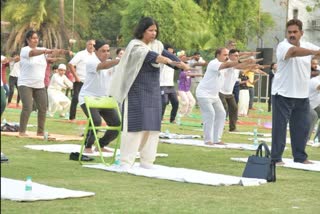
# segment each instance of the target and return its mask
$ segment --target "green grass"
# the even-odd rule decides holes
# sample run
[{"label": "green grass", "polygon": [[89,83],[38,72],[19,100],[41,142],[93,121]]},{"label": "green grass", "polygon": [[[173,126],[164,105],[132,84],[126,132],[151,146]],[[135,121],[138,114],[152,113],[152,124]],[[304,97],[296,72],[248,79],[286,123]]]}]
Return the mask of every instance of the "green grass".
[{"label": "green grass", "polygon": [[[85,213],[91,214],[110,213],[229,213],[318,213],[320,208],[320,176],[319,172],[314,172],[283,168],[277,168],[277,182],[254,187],[230,186],[210,186],[177,182],[109,172],[81,167],[78,162],[69,160],[69,154],[51,153],[26,149],[23,145],[32,144],[45,144],[44,140],[33,140],[1,136],[1,150],[9,159],[9,163],[1,164],[1,176],[14,179],[25,180],[26,176],[31,175],[34,182],[57,187],[94,192],[97,194],[93,197],[49,201],[27,202],[15,202],[7,200],[1,200],[1,214],[8,214],[15,213],[19,214],[50,213],[56,214]],[[246,157],[254,153],[250,151],[214,149],[199,147],[164,144],[159,143],[158,152],[170,154],[167,158],[158,158],[155,163],[168,166],[189,168],[230,175],[241,176],[245,164],[231,161],[230,157]],[[47,118],[47,128],[50,133],[79,134],[81,131],[78,125],[64,122],[53,118]],[[163,124],[162,131],[169,129],[171,133],[202,134],[197,127],[179,127],[173,124]],[[261,115],[261,122],[269,122],[271,113],[254,111],[249,118],[238,118],[242,121],[257,121]],[[230,134],[226,131],[223,137],[224,142],[252,143],[247,140],[248,136]],[[7,109],[2,117],[9,121],[19,121],[19,111]],[[320,160],[320,149],[307,146],[307,151],[311,160]],[[182,120],[200,124],[201,120],[196,117],[191,118],[182,118]],[[252,131],[254,127],[238,125],[239,131]],[[34,113],[30,118],[29,124],[36,124],[36,116]],[[291,157],[291,148],[285,152],[284,157]],[[260,132],[270,132],[270,130],[259,128]],[[195,109],[193,114],[200,115],[199,110]],[[79,110],[79,118],[84,116]],[[27,130],[36,130],[34,127]],[[227,124],[224,129],[228,130]],[[81,142],[70,142],[77,144]]]}]

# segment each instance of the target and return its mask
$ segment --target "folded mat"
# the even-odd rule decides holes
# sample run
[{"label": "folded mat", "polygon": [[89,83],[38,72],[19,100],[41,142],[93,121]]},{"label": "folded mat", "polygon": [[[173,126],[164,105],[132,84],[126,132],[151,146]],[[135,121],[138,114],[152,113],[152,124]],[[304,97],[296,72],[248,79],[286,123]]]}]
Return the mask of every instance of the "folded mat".
[{"label": "folded mat", "polygon": [[245,186],[257,186],[266,183],[266,180],[262,179],[258,179],[246,178],[234,176],[213,173],[190,169],[182,168],[169,167],[160,165],[156,165],[151,169],[147,169],[139,167],[139,163],[135,163],[133,167],[128,170],[124,171],[118,166],[113,165],[111,166],[106,166],[102,164],[90,165],[83,165],[83,167],[99,169],[108,171],[117,172],[126,172],[134,175],[169,180],[181,182],[194,183],[207,185],[220,186],[240,185]]},{"label": "folded mat", "polygon": [[[310,160],[315,163],[313,164],[304,164],[295,162],[291,159],[283,158],[282,160],[285,164],[282,166],[285,167],[289,168],[300,169],[310,171],[320,171],[320,161],[316,161]],[[249,158],[231,158],[231,160],[241,162],[247,162],[247,159]]]},{"label": "folded mat", "polygon": [[83,197],[92,196],[96,193],[90,192],[78,191],[61,188],[51,187],[46,185],[40,184],[33,182],[32,185],[32,192],[25,192],[25,181],[18,180],[6,178],[1,177],[1,199],[7,199],[15,201],[30,201],[45,200],[49,200],[69,198]]},{"label": "folded mat", "polygon": [[[82,145],[72,144],[51,144],[47,145],[25,145],[24,147],[35,150],[39,150],[43,151],[52,152],[66,153],[69,154],[72,152],[80,152],[81,146]],[[92,153],[83,153],[84,155],[91,156],[100,156],[99,152],[96,152]],[[106,157],[111,157],[113,156],[113,152],[102,152],[103,156]],[[161,153],[157,153],[157,157],[167,157],[168,155],[169,154]],[[114,149],[112,148],[108,147],[108,149],[114,151]],[[119,150],[117,150],[117,153],[121,151]],[[139,157],[139,154],[136,155]],[[94,151],[94,146],[93,149]]]},{"label": "folded mat", "polygon": [[[252,132],[229,132],[230,134],[245,135],[254,136],[254,133]],[[271,133],[257,133],[257,136],[260,137],[271,137]]]},{"label": "folded mat", "polygon": [[[48,140],[49,141],[78,141],[83,140],[83,137],[79,136],[71,135],[67,135],[55,134],[49,133]],[[14,136],[24,138],[41,139],[45,140],[44,139],[44,136],[37,136],[37,133],[35,132],[28,131],[25,133],[29,136],[19,136],[19,132],[1,132],[1,135],[8,136]]]},{"label": "folded mat", "polygon": [[181,145],[201,146],[203,147],[214,148],[229,149],[248,150],[252,150],[252,151],[257,149],[258,145],[248,144],[229,143],[225,143],[225,145],[218,145],[220,144],[212,145],[206,145],[203,140],[189,139],[160,139],[161,142],[172,144]]},{"label": "folded mat", "polygon": [[159,138],[168,139],[190,139],[201,138],[201,136],[199,135],[187,135],[183,134],[167,133],[163,133],[162,131],[159,135]]}]

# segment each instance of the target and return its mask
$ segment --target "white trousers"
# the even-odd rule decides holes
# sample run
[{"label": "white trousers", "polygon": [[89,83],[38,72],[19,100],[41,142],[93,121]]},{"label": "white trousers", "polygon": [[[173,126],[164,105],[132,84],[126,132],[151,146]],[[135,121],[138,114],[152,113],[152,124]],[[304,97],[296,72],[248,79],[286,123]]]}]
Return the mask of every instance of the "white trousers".
[{"label": "white trousers", "polygon": [[183,116],[185,116],[191,113],[194,106],[195,106],[196,102],[191,92],[190,91],[184,92],[186,91],[178,91],[178,92],[180,99],[180,103],[179,107],[180,107],[179,113]]},{"label": "white trousers", "polygon": [[120,153],[121,155],[120,157],[121,167],[130,168],[134,164],[137,152],[140,152],[140,166],[146,168],[151,168],[156,158],[157,149],[159,138],[159,131],[146,131],[132,132],[128,132],[128,117],[127,113],[128,111],[127,104],[127,100],[125,100],[124,112],[123,121],[123,129],[121,137]]},{"label": "white trousers", "polygon": [[61,91],[53,89],[48,89],[48,94],[49,110],[48,108],[49,114],[55,115],[53,114],[56,112],[60,112],[60,115],[63,116],[68,112],[71,104],[71,100]]},{"label": "white trousers", "polygon": [[203,120],[204,132],[204,141],[206,142],[217,143],[221,142],[225,121],[226,115],[226,113],[222,103],[219,97],[215,98],[203,98],[197,97],[198,102],[202,116]]},{"label": "white trousers", "polygon": [[240,90],[239,95],[238,111],[238,115],[241,116],[247,116],[249,107],[249,90],[243,89],[244,90]]}]

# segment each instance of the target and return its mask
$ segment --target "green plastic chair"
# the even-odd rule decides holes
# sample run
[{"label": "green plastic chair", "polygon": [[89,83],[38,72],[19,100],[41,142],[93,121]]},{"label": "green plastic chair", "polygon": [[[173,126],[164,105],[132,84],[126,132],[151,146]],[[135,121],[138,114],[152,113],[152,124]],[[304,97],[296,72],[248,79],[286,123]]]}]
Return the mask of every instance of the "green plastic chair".
[{"label": "green plastic chair", "polygon": [[[84,138],[82,143],[80,152],[79,159],[80,164],[84,164],[81,160],[83,154],[84,146],[85,148],[86,137],[89,130],[92,130],[94,135],[95,139],[94,145],[98,148],[101,160],[102,163],[108,166],[114,163],[119,145],[121,140],[121,116],[118,104],[116,100],[112,97],[85,97],[84,99],[87,110],[89,116],[87,119],[87,124],[85,128],[84,134]],[[95,126],[91,115],[90,108],[111,109],[116,109],[119,117],[120,119],[120,125],[118,126],[109,126],[108,124],[105,126]],[[102,154],[97,133],[98,130],[103,130],[105,131],[110,130],[114,130],[118,131],[118,135],[116,139],[116,143],[113,155],[111,159],[112,160],[106,161]],[[91,163],[85,162],[85,164],[95,164],[96,163]],[[89,127],[89,124],[91,124],[91,127]]]}]

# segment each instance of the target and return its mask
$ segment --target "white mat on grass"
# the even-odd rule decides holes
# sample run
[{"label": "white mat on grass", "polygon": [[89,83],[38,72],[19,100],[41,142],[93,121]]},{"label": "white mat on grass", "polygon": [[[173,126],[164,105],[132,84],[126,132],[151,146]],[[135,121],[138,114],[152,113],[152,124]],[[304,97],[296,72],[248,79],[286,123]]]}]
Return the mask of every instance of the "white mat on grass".
[{"label": "white mat on grass", "polygon": [[[254,136],[254,133],[252,132],[229,132],[230,134],[245,135]],[[257,133],[257,136],[260,137],[270,137],[272,136],[271,133]]]},{"label": "white mat on grass", "polygon": [[33,182],[32,185],[32,190],[30,194],[25,192],[25,181],[18,180],[6,178],[1,177],[1,199],[7,199],[15,201],[30,201],[45,200],[49,200],[69,198],[83,197],[92,196],[96,193],[90,192],[78,191],[61,188],[52,187],[45,185],[40,184]]},{"label": "white mat on grass", "polygon": [[[69,154],[72,152],[80,152],[81,146],[82,145],[72,144],[52,144],[46,145],[48,144],[44,145],[28,145],[24,146],[24,147],[35,150],[39,150],[43,151],[52,152],[66,153]],[[99,152],[96,152],[92,153],[83,153],[84,155],[91,156],[100,156]],[[102,152],[104,157],[112,157],[114,153],[110,152]],[[168,155],[169,154],[161,153],[157,153],[157,157],[167,157]],[[114,151],[114,149],[109,147],[107,148],[113,151]],[[121,152],[119,151],[121,150],[117,150],[117,153]],[[139,158],[139,154],[137,154],[137,158]]]},{"label": "white mat on grass", "polygon": [[162,139],[159,141],[166,143],[180,145],[185,145],[198,146],[212,148],[231,149],[246,150],[250,150],[252,151],[257,149],[257,146],[256,146],[252,144],[247,144],[229,143],[225,143],[225,145],[206,145],[203,140],[189,139]]},{"label": "white mat on grass", "polygon": [[[267,137],[268,138],[261,137],[256,138],[259,139],[257,140],[263,142],[267,143],[271,143],[272,142],[272,138],[270,136],[269,138]],[[291,144],[289,143],[291,142],[289,138],[287,138],[286,141],[287,144]],[[247,139],[252,141],[255,139],[253,138],[249,138]]]},{"label": "white mat on grass", "polygon": [[201,138],[201,136],[199,135],[187,135],[183,134],[167,133],[163,133],[162,131],[159,135],[159,138],[168,139],[190,139]]},{"label": "white mat on grass", "polygon": [[[297,163],[292,160],[294,159],[290,159],[284,158],[282,160],[285,164],[282,166],[285,167],[289,168],[300,169],[310,171],[320,171],[320,161],[316,161],[310,160],[315,163],[313,164],[307,164]],[[231,160],[240,162],[244,162],[246,163],[248,158],[231,158]]]},{"label": "white mat on grass", "polygon": [[147,169],[139,167],[139,163],[135,163],[135,164],[130,170],[124,171],[118,166],[113,165],[111,166],[106,166],[102,164],[90,165],[82,165],[85,167],[98,169],[115,172],[126,172],[134,175],[169,180],[181,182],[194,183],[207,185],[220,186],[240,185],[245,186],[257,186],[266,183],[266,180],[262,179],[255,179],[226,175],[213,173],[197,170],[182,168],[169,167],[160,165],[156,165],[151,169]]}]

